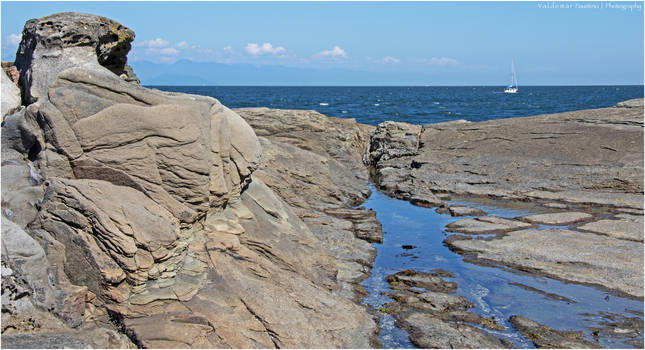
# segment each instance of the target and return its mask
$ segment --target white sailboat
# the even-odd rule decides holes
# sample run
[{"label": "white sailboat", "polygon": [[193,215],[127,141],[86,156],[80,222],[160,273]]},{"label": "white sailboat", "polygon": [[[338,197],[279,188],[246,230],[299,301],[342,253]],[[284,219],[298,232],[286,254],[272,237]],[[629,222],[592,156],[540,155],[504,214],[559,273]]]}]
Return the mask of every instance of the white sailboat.
[{"label": "white sailboat", "polygon": [[512,77],[511,84],[504,89],[504,92],[507,93],[517,93],[518,91],[517,81],[515,72],[514,67],[514,61],[512,61]]}]

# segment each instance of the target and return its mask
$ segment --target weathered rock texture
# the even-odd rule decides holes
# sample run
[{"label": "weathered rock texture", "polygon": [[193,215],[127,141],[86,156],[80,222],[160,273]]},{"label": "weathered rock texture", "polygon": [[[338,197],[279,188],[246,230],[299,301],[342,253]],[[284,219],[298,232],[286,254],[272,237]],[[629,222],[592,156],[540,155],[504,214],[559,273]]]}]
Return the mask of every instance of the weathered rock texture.
[{"label": "weathered rock texture", "polygon": [[596,342],[591,342],[584,339],[584,333],[577,331],[558,331],[521,316],[511,316],[509,320],[513,327],[534,343],[537,348],[564,348],[571,349],[590,348],[594,349],[601,348],[600,344]]},{"label": "weathered rock texture", "polygon": [[504,340],[499,339],[482,329],[468,324],[474,324],[490,330],[504,330],[494,319],[485,318],[466,310],[475,307],[465,297],[452,295],[457,289],[457,283],[446,281],[441,277],[455,277],[452,273],[445,271],[433,271],[425,273],[409,270],[405,270],[389,276],[386,279],[394,291],[384,293],[395,301],[388,304],[386,309],[395,317],[398,325],[410,333],[409,337],[412,343],[422,348],[510,348],[511,344]]},{"label": "weathered rock texture", "polygon": [[476,259],[497,262],[523,270],[547,275],[574,282],[590,284],[639,298],[643,298],[643,244],[587,233],[561,229],[546,229],[544,230],[520,230],[507,233],[500,238],[491,240],[468,240],[460,239],[446,241],[451,248],[465,254],[472,254]]},{"label": "weathered rock texture", "polygon": [[[312,149],[259,137],[243,119],[213,98],[149,90],[131,82],[137,80],[125,62],[134,32],[104,17],[65,12],[26,23],[16,62],[26,108],[6,119],[2,128],[3,338],[13,333],[12,346],[46,346],[54,341],[70,347],[143,347],[254,348],[369,347],[375,328],[374,320],[354,301],[356,284],[368,270],[375,252],[365,239],[378,240],[381,228],[372,212],[352,208],[368,196],[366,169],[360,166],[368,130],[356,124],[339,133],[328,133],[310,142]],[[301,125],[303,131],[319,121],[312,119]],[[258,126],[270,120],[260,115]],[[277,128],[292,124],[280,121]]]},{"label": "weathered rock texture", "polygon": [[620,104],[616,107],[519,118],[501,119],[475,123],[453,122],[415,126],[403,123],[386,122],[379,125],[371,140],[370,159],[374,165],[379,188],[405,199],[413,195],[426,196],[430,193],[450,192],[457,194],[490,196],[511,199],[557,201],[572,203],[586,203],[643,209],[643,118],[642,99]]},{"label": "weathered rock texture", "polygon": [[368,242],[382,242],[382,231],[373,211],[352,208],[366,199],[370,194],[367,169],[362,162],[372,127],[356,123],[353,119],[330,118],[314,111],[274,110],[263,108],[235,109],[253,128],[259,136],[263,151],[259,168],[254,174],[285,200],[319,240],[327,253],[334,258],[338,267],[338,279],[343,282],[340,294],[358,299],[355,289],[361,290],[357,283],[366,278],[377,250]]},{"label": "weathered rock texture", "polygon": [[132,30],[116,22],[104,17],[80,13],[68,12],[27,21],[23,30],[21,42],[16,57],[16,65],[20,73],[20,82],[23,88],[23,98],[26,105],[46,96],[50,86],[60,72],[70,67],[89,66],[100,66],[128,81],[138,81],[132,70],[127,64],[127,55],[135,36]]},{"label": "weathered rock texture", "polygon": [[[597,285],[619,294],[643,299],[643,103],[641,98],[620,103],[614,107],[529,117],[504,119],[473,123],[461,121],[416,126],[403,123],[386,122],[378,125],[371,138],[369,157],[377,186],[390,195],[423,206],[438,206],[440,211],[456,215],[442,202],[450,195],[490,197],[541,204],[559,211],[513,219],[485,216],[457,221],[446,226],[447,231],[473,235],[492,234],[496,237],[450,236],[446,242],[450,247],[474,261],[490,264],[500,264],[569,281]],[[536,230],[537,225],[555,225],[569,227]]]}]

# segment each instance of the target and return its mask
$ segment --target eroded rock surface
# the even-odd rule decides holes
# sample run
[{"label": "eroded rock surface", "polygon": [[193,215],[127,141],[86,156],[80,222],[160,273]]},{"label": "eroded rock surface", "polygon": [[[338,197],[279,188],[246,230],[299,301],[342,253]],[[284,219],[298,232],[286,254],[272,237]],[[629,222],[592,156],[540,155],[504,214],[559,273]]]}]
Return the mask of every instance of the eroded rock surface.
[{"label": "eroded rock surface", "polygon": [[[373,212],[351,208],[368,197],[367,170],[361,166],[365,134],[371,130],[352,121],[326,123],[338,126],[335,133],[322,133],[306,146],[259,137],[239,115],[209,97],[162,92],[141,87],[125,61],[134,33],[124,26],[103,17],[65,12],[26,23],[16,61],[26,108],[7,118],[2,128],[3,338],[12,333],[11,346],[45,346],[54,342],[73,347],[274,348],[365,348],[370,346],[376,324],[361,305],[356,304],[354,287],[369,269],[375,251],[365,239],[377,240],[381,230]],[[303,130],[309,130],[325,117],[319,115],[301,125]],[[287,130],[290,123],[276,125]]]},{"label": "eroded rock surface", "polygon": [[[376,128],[382,132],[373,136],[371,159],[376,168],[378,185],[390,193],[396,193],[395,184],[400,183],[400,192],[421,195],[431,192],[449,192],[457,194],[500,197],[510,199],[557,201],[573,203],[588,203],[642,209],[643,175],[643,109],[615,107],[530,117],[501,119],[475,123],[460,123],[454,122],[424,125],[420,127],[399,123],[395,127],[385,122]],[[395,148],[392,157],[379,157],[381,149]],[[639,101],[629,101],[628,105],[634,105]],[[400,132],[386,132],[391,129]]]},{"label": "eroded rock surface", "polygon": [[511,316],[509,320],[513,327],[534,343],[537,348],[569,348],[573,349],[586,348],[601,348],[600,343],[589,341],[584,339],[584,333],[577,331],[561,331],[555,330],[524,317],[520,316]]},{"label": "eroded rock surface", "polygon": [[[457,251],[497,265],[501,264],[566,280],[603,286],[620,294],[642,299],[643,273],[642,267],[643,255],[643,99],[636,99],[619,103],[615,107],[472,123],[462,121],[414,126],[402,123],[381,123],[372,136],[369,158],[374,169],[376,185],[391,196],[407,200],[414,204],[426,206],[439,206],[438,211],[453,214],[446,205],[440,203],[449,195],[492,198],[533,203],[562,211],[510,219],[486,216],[456,221],[446,226],[446,231],[473,235],[494,234],[498,237],[451,236],[445,242]],[[532,230],[539,225],[569,226],[570,230],[555,229]]]},{"label": "eroded rock surface", "polygon": [[234,110],[251,125],[259,136],[263,150],[260,166],[254,174],[284,199],[320,241],[326,252],[335,259],[338,269],[338,279],[343,282],[339,294],[359,300],[361,288],[356,284],[366,278],[377,250],[368,242],[382,242],[382,230],[374,211],[353,208],[364,201],[370,194],[367,169],[362,162],[372,127],[356,123],[353,119],[330,118],[313,111],[281,110],[261,108],[244,108]]},{"label": "eroded rock surface", "polygon": [[454,239],[445,241],[451,248],[463,254],[472,255],[475,259],[500,263],[527,271],[551,276],[569,281],[594,285],[634,297],[643,299],[643,245],[632,242],[589,233],[560,229],[530,229],[509,232],[495,239],[487,240]]},{"label": "eroded rock surface", "polygon": [[398,325],[409,332],[409,337],[412,343],[422,348],[510,348],[511,344],[504,340],[500,340],[491,334],[479,328],[465,323],[475,324],[490,330],[504,330],[494,319],[485,318],[466,310],[475,307],[465,297],[450,295],[457,290],[457,284],[443,279],[442,277],[455,277],[452,273],[445,271],[436,271],[425,273],[409,270],[405,270],[389,276],[386,279],[394,291],[384,293],[395,301],[386,305],[388,310],[396,320]]}]

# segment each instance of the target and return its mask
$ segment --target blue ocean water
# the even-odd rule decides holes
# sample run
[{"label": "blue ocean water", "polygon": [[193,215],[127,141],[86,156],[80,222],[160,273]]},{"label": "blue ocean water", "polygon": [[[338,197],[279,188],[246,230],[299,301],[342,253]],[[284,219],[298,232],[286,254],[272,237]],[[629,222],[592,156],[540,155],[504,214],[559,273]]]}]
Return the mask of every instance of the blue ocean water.
[{"label": "blue ocean water", "polygon": [[517,94],[503,94],[503,87],[481,86],[447,87],[287,87],[251,86],[150,86],[162,90],[212,96],[230,108],[251,107],[260,107],[315,110],[328,116],[354,118],[359,122],[374,125],[387,120],[391,120],[419,124],[434,123],[462,119],[475,122],[493,119],[554,113],[584,109],[610,107],[621,101],[643,97],[643,85],[632,86],[521,86]]}]

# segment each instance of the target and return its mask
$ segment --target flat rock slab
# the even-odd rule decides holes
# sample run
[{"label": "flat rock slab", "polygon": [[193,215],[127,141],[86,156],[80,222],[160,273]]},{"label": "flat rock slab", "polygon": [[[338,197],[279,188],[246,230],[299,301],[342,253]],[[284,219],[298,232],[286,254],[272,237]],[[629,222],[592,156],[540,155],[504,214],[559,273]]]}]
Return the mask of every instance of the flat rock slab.
[{"label": "flat rock slab", "polygon": [[559,229],[548,229],[546,230],[523,230],[511,232],[497,239],[487,240],[447,240],[446,243],[453,249],[465,254],[472,254],[476,260],[481,259],[558,278],[563,280],[595,285],[638,298],[643,298],[643,244],[599,235],[591,233]]},{"label": "flat rock slab", "polygon": [[593,218],[593,216],[589,214],[580,212],[563,212],[559,213],[553,213],[532,215],[524,216],[517,219],[535,224],[548,225],[567,225],[586,220]]},{"label": "flat rock slab", "polygon": [[440,276],[447,276],[442,272],[419,272],[411,270],[404,270],[386,277],[386,281],[395,288],[400,288],[407,289],[410,287],[424,288],[434,292],[449,293],[454,293],[457,289],[457,283],[443,280]]},{"label": "flat rock slab", "polygon": [[[376,170],[377,187],[392,195],[403,191],[411,196],[425,192],[446,192],[459,195],[491,196],[514,200],[529,200],[538,199],[549,202],[593,204],[643,209],[643,108],[621,108],[642,105],[642,99],[619,103],[620,107],[585,110],[530,117],[508,118],[473,123],[429,124],[423,126],[419,134],[393,131],[410,130],[411,126],[383,124],[378,126],[370,148],[370,159]],[[398,150],[391,156],[383,156],[383,150]]]},{"label": "flat rock slab", "polygon": [[601,220],[589,223],[579,227],[579,229],[620,239],[642,242],[644,241],[643,222],[643,216],[637,216],[626,214],[620,214],[615,217],[618,220]]},{"label": "flat rock slab", "polygon": [[456,221],[450,224],[446,225],[446,230],[450,232],[456,232],[470,234],[479,234],[502,233],[523,229],[529,228],[533,226],[531,224],[515,220],[507,219],[495,216],[487,216],[474,219],[464,219]]}]

